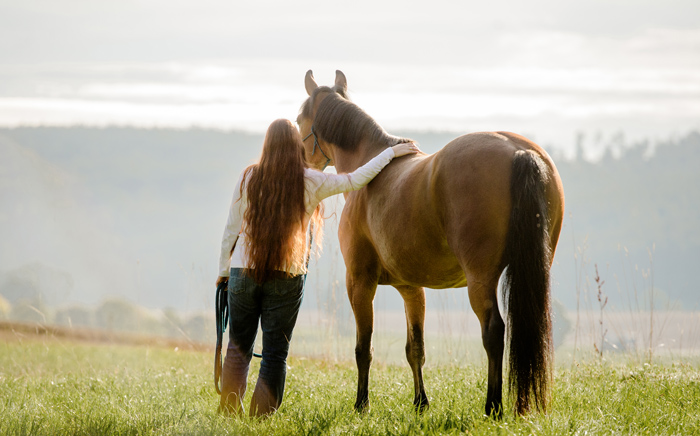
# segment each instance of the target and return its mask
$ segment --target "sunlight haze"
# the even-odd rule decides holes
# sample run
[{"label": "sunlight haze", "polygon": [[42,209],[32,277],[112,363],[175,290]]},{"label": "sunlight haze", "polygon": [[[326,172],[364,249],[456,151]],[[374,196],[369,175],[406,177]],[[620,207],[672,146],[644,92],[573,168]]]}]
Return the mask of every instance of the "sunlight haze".
[{"label": "sunlight haze", "polygon": [[171,2],[159,1],[95,3],[64,1],[1,2],[0,8],[0,126],[39,125],[108,125],[187,128],[192,126],[262,132],[273,118],[294,118],[305,95],[302,75],[312,68],[319,83],[331,83],[337,68],[347,73],[352,98],[386,128],[447,131],[510,130],[526,134],[546,146],[571,153],[576,132],[625,133],[630,141],[649,137],[661,139],[700,127],[700,29],[695,18],[700,14],[700,4],[691,1],[655,2],[618,1],[574,2],[377,2],[361,1],[344,4],[313,2]]}]

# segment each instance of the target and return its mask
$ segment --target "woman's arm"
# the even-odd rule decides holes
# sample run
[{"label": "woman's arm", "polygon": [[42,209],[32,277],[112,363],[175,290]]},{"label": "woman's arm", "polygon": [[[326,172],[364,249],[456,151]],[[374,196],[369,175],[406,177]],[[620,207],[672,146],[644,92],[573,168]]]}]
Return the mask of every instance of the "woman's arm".
[{"label": "woman's arm", "polygon": [[388,148],[365,164],[349,174],[331,174],[321,173],[324,179],[320,185],[316,194],[320,201],[321,200],[332,195],[360,189],[368,184],[393,158],[416,153],[420,151],[417,145],[412,143],[404,143]]},{"label": "woman's arm", "polygon": [[[247,204],[247,199],[244,191],[241,195],[241,186],[243,181],[244,171],[241,175],[236,185],[231,204],[227,221],[222,238],[219,265],[219,277],[228,277],[230,273],[230,258],[242,227],[243,217]],[[216,281],[218,285],[220,280]]]}]

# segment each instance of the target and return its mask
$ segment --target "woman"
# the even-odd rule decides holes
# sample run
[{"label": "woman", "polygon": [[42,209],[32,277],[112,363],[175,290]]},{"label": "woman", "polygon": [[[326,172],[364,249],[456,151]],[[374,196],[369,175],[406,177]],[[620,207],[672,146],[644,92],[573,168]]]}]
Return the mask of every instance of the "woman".
[{"label": "woman", "polygon": [[269,415],[281,405],[284,390],[288,349],[303,296],[308,248],[306,234],[310,221],[318,232],[322,224],[320,201],[332,195],[359,189],[367,184],[394,158],[419,151],[414,143],[400,144],[387,149],[351,174],[328,174],[307,168],[302,140],[296,127],[289,120],[279,119],[271,124],[266,134],[259,163],[249,166],[242,174],[236,186],[221,246],[220,267],[217,285],[228,279],[229,340],[222,376],[221,410],[240,414],[244,413],[242,401],[259,321],[263,332],[262,359],[258,379],[250,405],[250,416]]}]

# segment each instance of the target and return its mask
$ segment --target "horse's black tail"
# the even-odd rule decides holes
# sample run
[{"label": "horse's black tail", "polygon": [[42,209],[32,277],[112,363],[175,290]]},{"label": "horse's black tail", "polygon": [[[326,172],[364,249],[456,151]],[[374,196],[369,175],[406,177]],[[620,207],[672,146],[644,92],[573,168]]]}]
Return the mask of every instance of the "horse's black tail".
[{"label": "horse's black tail", "polygon": [[503,261],[507,264],[503,289],[503,301],[507,302],[508,335],[510,344],[509,357],[509,380],[511,396],[515,396],[515,413],[522,415],[530,411],[531,397],[537,410],[546,411],[550,393],[552,353],[550,302],[550,283],[549,274],[552,256],[548,229],[547,202],[545,195],[545,186],[548,176],[548,170],[543,160],[532,151],[516,151],[513,162],[510,187],[512,208]]}]

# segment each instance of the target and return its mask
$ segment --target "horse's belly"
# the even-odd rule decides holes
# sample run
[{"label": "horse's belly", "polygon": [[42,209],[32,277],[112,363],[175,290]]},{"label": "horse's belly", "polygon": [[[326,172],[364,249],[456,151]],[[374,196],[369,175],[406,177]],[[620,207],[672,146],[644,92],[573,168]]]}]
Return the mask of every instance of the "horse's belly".
[{"label": "horse's belly", "polygon": [[378,256],[383,270],[380,279],[381,284],[421,286],[439,289],[466,286],[465,274],[458,260],[448,242],[441,223],[441,217],[429,206],[433,194],[429,188],[429,166],[424,165],[408,171],[380,174],[378,178],[381,183],[368,187],[364,200],[366,205],[360,218],[367,223],[367,238],[372,244]]},{"label": "horse's belly", "polygon": [[410,246],[410,237],[401,239],[405,244],[393,244],[382,247],[377,247],[383,270],[380,279],[380,284],[395,285],[407,285],[440,289],[466,286],[467,284],[464,272],[456,258],[447,245],[438,248],[427,244],[418,244],[408,251],[405,247]]}]

